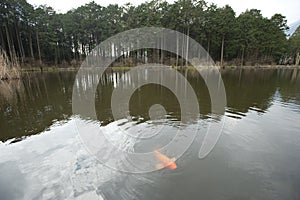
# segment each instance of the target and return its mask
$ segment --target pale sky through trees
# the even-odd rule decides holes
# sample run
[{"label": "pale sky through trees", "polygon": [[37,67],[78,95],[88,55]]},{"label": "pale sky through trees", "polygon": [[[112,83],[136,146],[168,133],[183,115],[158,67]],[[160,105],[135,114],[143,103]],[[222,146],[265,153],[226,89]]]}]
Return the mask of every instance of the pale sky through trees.
[{"label": "pale sky through trees", "polygon": [[[237,14],[239,14],[247,9],[255,8],[261,10],[263,15],[266,17],[270,17],[276,13],[280,13],[285,16],[286,16],[288,20],[288,25],[300,19],[299,9],[300,7],[300,0],[253,0],[249,1],[245,0],[207,0],[207,2],[211,3],[213,2],[219,6],[223,6],[228,4],[235,10]],[[55,10],[63,13],[73,8],[76,8],[87,3],[91,2],[92,0],[33,0],[27,0],[30,4],[35,5],[47,4],[55,9]],[[130,1],[133,5],[137,5],[146,1],[144,0],[94,0],[98,4],[104,6],[111,4],[117,4],[122,5]],[[175,0],[166,0],[171,3]]]}]

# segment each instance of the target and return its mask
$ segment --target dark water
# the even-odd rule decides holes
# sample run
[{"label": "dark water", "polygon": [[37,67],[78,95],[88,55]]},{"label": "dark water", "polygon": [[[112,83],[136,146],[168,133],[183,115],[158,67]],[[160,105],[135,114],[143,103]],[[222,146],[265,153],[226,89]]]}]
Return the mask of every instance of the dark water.
[{"label": "dark water", "polygon": [[[300,199],[300,70],[293,69],[259,70],[237,70],[222,71],[222,77],[226,88],[227,106],[225,115],[226,121],[222,134],[217,144],[209,156],[202,160],[198,159],[199,148],[204,136],[200,132],[191,146],[177,162],[178,168],[173,171],[165,169],[150,173],[140,174],[121,173],[103,165],[90,155],[78,136],[74,123],[76,116],[72,115],[72,93],[76,72],[37,73],[28,75],[20,81],[0,82],[0,189],[0,199],[127,199]],[[180,107],[173,93],[163,87],[156,85],[146,85],[137,90],[130,100],[130,111],[137,124],[131,126],[140,126],[146,131],[149,126],[148,109],[154,104],[160,104],[164,106],[168,116],[166,124],[173,126],[180,118]],[[108,130],[113,130],[117,126],[123,126],[114,121],[111,110],[111,95],[119,78],[124,72],[107,72],[101,79],[96,97],[96,110],[99,123]],[[211,119],[209,94],[202,78],[194,70],[185,73],[199,100],[200,118],[194,124],[206,127]],[[166,131],[166,135],[157,145],[164,145],[172,136],[171,131]],[[136,150],[147,151],[152,148],[134,143]],[[89,83],[89,79],[79,83],[80,87]],[[87,120],[81,119],[83,123],[92,123]],[[92,81],[98,77],[91,77]]]}]

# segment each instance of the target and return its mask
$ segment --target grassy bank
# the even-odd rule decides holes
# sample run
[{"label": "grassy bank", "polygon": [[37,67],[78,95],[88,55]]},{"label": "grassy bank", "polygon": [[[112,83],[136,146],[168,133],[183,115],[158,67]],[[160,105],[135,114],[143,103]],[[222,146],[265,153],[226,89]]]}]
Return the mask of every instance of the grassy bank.
[{"label": "grassy bank", "polygon": [[23,72],[50,72],[67,71],[76,71],[80,68],[73,67],[69,66],[71,67],[57,67],[53,66],[51,67],[42,67],[44,68],[35,67],[27,68],[29,67],[23,68],[21,68],[20,70],[21,74]]},{"label": "grassy bank", "polygon": [[[300,66],[294,65],[259,65],[255,66],[226,66],[222,68],[225,69],[236,69],[240,68],[245,69],[300,69]],[[219,68],[221,68],[220,66]]]},{"label": "grassy bank", "polygon": [[[290,65],[261,65],[257,66],[227,66],[223,67],[217,66],[218,69],[233,69],[231,70],[243,68],[244,69],[300,69],[300,66]],[[23,72],[39,72],[41,71],[46,72],[50,72],[69,71],[78,71],[80,67],[75,67],[71,66],[67,67],[62,67],[50,66],[46,67],[44,66],[43,68],[35,67],[30,67],[22,68],[18,71]],[[130,70],[134,68],[133,66],[114,66],[109,68],[112,70],[115,71],[126,71]],[[195,67],[191,66],[173,66],[170,68],[177,70],[186,69],[191,70],[195,70]],[[203,67],[203,69],[205,68],[207,67]]]}]

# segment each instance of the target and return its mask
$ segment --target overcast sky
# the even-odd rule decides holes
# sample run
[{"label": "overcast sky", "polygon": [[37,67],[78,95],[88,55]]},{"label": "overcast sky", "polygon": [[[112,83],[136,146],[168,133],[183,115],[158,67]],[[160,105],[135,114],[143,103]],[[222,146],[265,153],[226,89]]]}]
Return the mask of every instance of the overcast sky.
[{"label": "overcast sky", "polygon": [[[247,9],[255,8],[261,10],[263,15],[266,17],[270,17],[276,13],[280,13],[287,17],[288,21],[288,25],[300,19],[300,14],[299,10],[300,6],[300,0],[207,0],[207,2],[214,3],[220,6],[224,6],[224,5],[228,4],[235,10],[237,14],[239,14]],[[93,0],[27,0],[30,3],[34,5],[46,4],[54,8],[55,10],[63,13],[73,8],[76,8],[89,2]],[[107,6],[109,4],[118,4],[122,5],[130,1],[134,6],[146,1],[144,0],[94,0],[97,3],[103,6]],[[172,0],[167,0],[169,2],[175,2]]]}]

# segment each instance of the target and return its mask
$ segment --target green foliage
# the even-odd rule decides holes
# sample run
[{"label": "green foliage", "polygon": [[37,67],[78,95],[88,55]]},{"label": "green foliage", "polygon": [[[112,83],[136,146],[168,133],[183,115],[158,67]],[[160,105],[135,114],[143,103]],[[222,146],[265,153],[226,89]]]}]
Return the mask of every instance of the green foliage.
[{"label": "green foliage", "polygon": [[[299,31],[287,41],[285,33],[287,29],[286,20],[284,16],[276,14],[269,19],[262,16],[261,11],[254,9],[246,11],[237,17],[234,11],[229,5],[220,8],[213,4],[209,4],[203,0],[179,0],[171,4],[161,0],[153,0],[134,6],[129,3],[123,6],[111,5],[104,7],[93,2],[87,4],[63,14],[56,13],[53,8],[43,5],[35,8],[23,0],[0,0],[0,21],[1,25],[0,38],[0,48],[6,51],[10,57],[17,56],[24,63],[28,57],[45,63],[58,64],[65,61],[69,63],[73,60],[81,60],[98,44],[113,35],[122,31],[140,27],[153,26],[165,27],[185,33],[203,45],[215,60],[240,61],[234,64],[242,64],[248,62],[253,64],[258,63],[277,62],[289,52],[299,52]],[[153,55],[154,51],[149,51],[148,56]],[[140,55],[146,55],[142,51]]]},{"label": "green foliage", "polygon": [[289,42],[290,46],[289,44],[290,50],[290,54],[294,55],[298,53],[300,53],[300,25],[296,30],[294,34],[290,37]]}]

